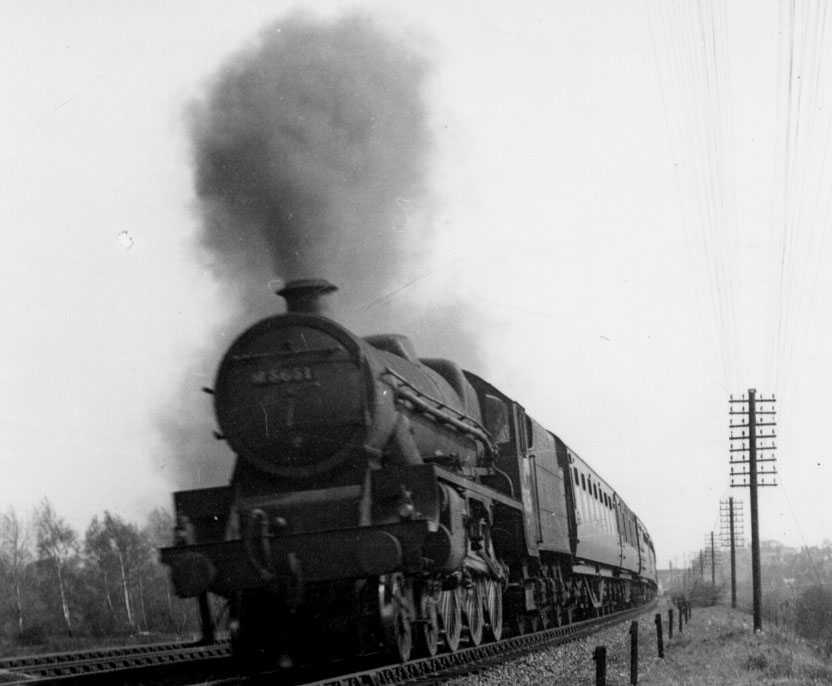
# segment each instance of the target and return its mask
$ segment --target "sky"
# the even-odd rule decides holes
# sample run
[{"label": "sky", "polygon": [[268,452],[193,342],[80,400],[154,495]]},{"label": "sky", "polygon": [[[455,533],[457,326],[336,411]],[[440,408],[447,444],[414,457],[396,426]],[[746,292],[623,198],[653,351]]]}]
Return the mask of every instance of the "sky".
[{"label": "sky", "polygon": [[[431,66],[424,93],[432,134],[429,170],[431,239],[398,275],[399,286],[367,306],[389,311],[424,356],[448,354],[492,381],[587,460],[637,512],[654,536],[660,566],[683,564],[719,525],[719,499],[749,495],[728,485],[728,398],[752,388],[778,397],[778,487],[760,492],[761,536],[801,547],[832,537],[826,500],[832,480],[825,450],[832,339],[831,274],[822,268],[829,253],[829,80],[832,58],[823,38],[830,19],[822,2],[766,2],[684,1],[475,3],[89,2],[6,2],[0,36],[0,222],[0,316],[6,325],[0,340],[0,506],[28,510],[46,496],[81,531],[94,513],[109,509],[138,520],[170,501],[176,457],[160,426],[185,387],[211,423],[211,406],[198,389],[210,383],[217,360],[210,355],[238,332],[230,327],[231,298],[202,255],[186,112],[223,64],[273,22],[300,8],[325,19],[360,9],[422,52]],[[457,303],[441,332],[428,330],[425,315]],[[281,306],[264,283],[260,310]]]}]

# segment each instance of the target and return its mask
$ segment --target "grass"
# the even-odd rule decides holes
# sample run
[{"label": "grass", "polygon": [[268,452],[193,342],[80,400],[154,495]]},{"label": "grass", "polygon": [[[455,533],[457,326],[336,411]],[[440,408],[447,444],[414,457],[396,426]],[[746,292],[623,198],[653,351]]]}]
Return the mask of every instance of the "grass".
[{"label": "grass", "polygon": [[791,633],[769,626],[762,633],[754,634],[750,615],[723,607],[695,608],[690,624],[681,637],[675,636],[666,647],[665,660],[656,660],[643,671],[638,683],[653,686],[668,684],[684,686],[804,686],[832,684],[832,662],[814,647]]}]

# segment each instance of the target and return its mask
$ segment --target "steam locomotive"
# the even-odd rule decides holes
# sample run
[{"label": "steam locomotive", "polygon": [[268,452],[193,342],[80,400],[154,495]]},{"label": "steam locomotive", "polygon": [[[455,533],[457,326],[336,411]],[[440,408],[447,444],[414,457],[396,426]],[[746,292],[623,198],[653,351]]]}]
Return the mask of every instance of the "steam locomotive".
[{"label": "steam locomotive", "polygon": [[326,296],[336,288],[324,280],[306,279],[288,283],[279,293],[286,299],[288,313],[261,320],[242,334],[223,357],[212,392],[220,433],[237,457],[229,486],[175,492],[175,544],[160,551],[178,595],[199,600],[204,639],[215,635],[209,592],[228,600],[228,626],[235,656],[247,658],[273,653],[287,657],[333,645],[351,653],[387,650],[400,660],[500,638],[505,630],[521,633],[603,614],[648,601],[656,592],[655,550],[648,531],[617,492],[564,442],[525,413],[523,406],[483,379],[445,359],[419,359],[404,335],[357,336],[323,314]]}]

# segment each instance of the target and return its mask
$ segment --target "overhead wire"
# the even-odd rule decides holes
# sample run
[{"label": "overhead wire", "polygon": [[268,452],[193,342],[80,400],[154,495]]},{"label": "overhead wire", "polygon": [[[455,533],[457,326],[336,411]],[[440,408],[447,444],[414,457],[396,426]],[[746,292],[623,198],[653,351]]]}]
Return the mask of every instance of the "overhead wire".
[{"label": "overhead wire", "polygon": [[[699,29],[704,54],[707,59],[702,31],[701,14],[681,23],[689,30],[690,47],[690,66],[695,79],[696,87],[693,91],[697,96],[696,100],[687,111],[701,112],[701,126],[698,120],[692,128],[697,142],[696,148],[704,153],[700,169],[696,177],[704,183],[702,188],[704,211],[701,223],[698,222],[708,267],[711,272],[712,285],[715,295],[716,315],[721,336],[724,374],[727,386],[731,387],[730,366],[729,339],[723,303],[724,296],[720,281],[719,260],[713,240],[715,219],[716,192],[713,175],[710,134],[713,130],[708,121],[708,101],[707,97],[709,70],[707,64],[700,63],[696,50],[697,40],[696,33]],[[697,11],[701,11],[701,3],[697,3]]]},{"label": "overhead wire", "polygon": [[714,136],[714,161],[716,186],[718,190],[718,234],[715,238],[716,245],[723,247],[720,262],[721,275],[727,294],[725,305],[728,329],[729,372],[732,388],[737,381],[738,365],[737,336],[735,270],[729,267],[736,256],[737,223],[730,199],[735,196],[736,188],[730,165],[731,156],[727,144],[733,137],[730,99],[726,100],[726,83],[730,81],[730,70],[726,59],[727,49],[723,52],[719,46],[725,44],[727,37],[727,25],[718,26],[715,6],[720,0],[706,4],[708,11],[707,22],[710,32],[703,27],[702,34],[710,35],[714,94],[713,101],[715,109]]},{"label": "overhead wire", "polygon": [[801,166],[800,110],[803,96],[801,76],[805,51],[806,21],[802,10],[794,0],[790,0],[784,13],[788,23],[788,50],[785,76],[786,116],[783,138],[782,205],[779,218],[782,223],[779,239],[779,293],[777,303],[778,314],[775,359],[775,390],[780,401],[780,413],[781,445],[790,423],[790,390],[788,382],[790,377],[786,356],[792,323],[792,287],[795,259],[794,255],[797,211],[801,196],[798,178]]},{"label": "overhead wire", "polygon": [[784,159],[782,185],[782,204],[780,212],[782,216],[782,229],[779,238],[779,291],[777,301],[777,330],[775,340],[775,391],[780,393],[780,381],[782,370],[781,354],[782,340],[784,333],[783,324],[785,305],[786,248],[789,231],[790,192],[791,180],[792,138],[791,134],[792,126],[792,120],[795,56],[794,44],[795,40],[795,0],[790,0],[788,18],[789,29],[788,34],[788,53],[786,87],[786,113],[784,147]]},{"label": "overhead wire", "polygon": [[[697,227],[702,245],[708,277],[705,289],[713,312],[714,342],[721,361],[723,381],[721,387],[727,392],[728,382],[728,363],[725,353],[726,348],[725,337],[710,261],[709,248],[706,236],[702,232],[702,223],[705,218],[707,205],[700,199],[705,194],[699,162],[692,147],[686,147],[684,142],[690,142],[693,135],[698,135],[698,128],[684,120],[684,113],[697,112],[696,107],[681,104],[688,89],[680,90],[679,83],[686,75],[689,80],[693,80],[693,68],[684,60],[689,51],[685,43],[674,29],[682,24],[678,17],[682,8],[681,4],[660,2],[655,8],[648,0],[647,15],[657,81],[668,135],[670,156],[673,161],[673,178],[681,205],[681,223],[687,241],[693,247],[696,243],[693,226]],[[698,185],[692,189],[684,188],[683,173],[693,177],[689,180]],[[668,59],[659,59],[660,50],[668,55]],[[698,287],[695,291],[697,299],[701,298],[702,292]]]},{"label": "overhead wire", "polygon": [[[686,186],[680,195],[687,207],[683,212],[686,228],[697,234],[706,272],[716,340],[725,386],[732,386],[743,363],[737,351],[739,325],[737,320],[740,216],[736,211],[736,186],[732,181],[726,138],[733,140],[733,122],[724,98],[730,91],[730,71],[727,67],[727,25],[726,4],[699,0],[695,3],[663,2],[647,6],[659,85],[672,145],[680,160],[674,165],[676,186]],[[775,177],[776,187],[780,187],[779,208],[773,198],[771,230],[777,227],[778,264],[775,302],[776,332],[766,337],[771,339],[769,361],[774,389],[783,398],[796,380],[790,369],[808,322],[809,303],[815,302],[819,258],[818,245],[825,243],[826,203],[817,201],[824,198],[827,145],[823,144],[822,157],[809,155],[817,135],[817,110],[823,66],[821,49],[825,45],[827,6],[817,0],[807,3],[787,0],[778,6],[781,28],[778,37],[778,63],[785,66],[785,77],[776,79],[778,129],[785,118],[785,130],[775,155],[782,161],[782,169]],[[659,59],[660,48],[669,53],[670,60]]]},{"label": "overhead wire", "polygon": [[704,157],[703,162],[706,185],[706,202],[707,222],[703,223],[708,251],[710,257],[725,348],[726,379],[729,386],[732,386],[732,369],[733,365],[732,340],[728,310],[728,302],[730,298],[725,281],[724,259],[720,249],[722,242],[717,238],[721,225],[721,194],[722,186],[717,161],[717,145],[716,136],[719,129],[719,122],[715,117],[714,106],[718,99],[718,92],[713,81],[713,69],[710,59],[711,52],[708,48],[703,5],[701,1],[697,2],[697,13],[691,26],[694,49],[697,43],[700,49],[694,59],[694,64],[699,71],[702,107],[701,140]]},{"label": "overhead wire", "polygon": [[[807,10],[805,24],[813,27],[812,44],[809,48],[811,59],[805,72],[809,79],[801,79],[802,83],[808,81],[810,86],[808,104],[807,130],[803,164],[804,180],[802,201],[796,222],[798,228],[804,228],[806,235],[804,269],[797,270],[793,278],[796,286],[792,332],[786,346],[784,368],[790,370],[795,356],[801,348],[806,348],[809,333],[814,322],[813,312],[817,302],[818,292],[817,288],[830,221],[832,207],[830,181],[827,175],[827,162],[830,144],[830,123],[828,115],[821,136],[820,155],[813,145],[818,138],[817,123],[819,111],[824,111],[828,91],[823,89],[825,68],[829,61],[825,51],[828,11],[826,3],[819,0],[815,5],[815,17]],[[820,575],[815,561],[812,557],[801,525],[788,493],[784,490],[790,511],[819,584]],[[787,389],[799,392],[798,375],[791,373],[787,379]]]},{"label": "overhead wire", "polygon": [[[729,144],[734,138],[730,73],[728,65],[726,4],[699,0],[695,3],[648,2],[651,41],[672,155],[680,159],[674,166],[674,178],[683,208],[683,223],[688,241],[697,241],[704,261],[714,335],[726,387],[743,377],[743,361],[738,353],[739,325],[737,315],[742,217],[738,209]],[[770,201],[769,243],[776,249],[776,280],[755,290],[770,288],[773,297],[766,341],[761,347],[769,380],[781,401],[788,400],[798,380],[792,366],[805,345],[804,332],[810,327],[818,296],[817,286],[832,208],[832,190],[827,182],[828,152],[832,120],[825,116],[823,131],[818,131],[818,113],[826,103],[824,85],[828,7],[820,0],[799,5],[795,0],[786,0],[778,5],[779,24],[775,92],[776,102],[774,188]],[[813,151],[819,137],[823,141],[819,151]]]},{"label": "overhead wire", "polygon": [[[821,76],[824,72],[824,48],[828,6],[824,3],[813,4],[816,13],[807,12],[805,25],[812,27],[811,38],[807,40],[808,56],[800,86],[806,89],[806,122],[802,148],[800,193],[797,204],[793,242],[795,255],[787,300],[791,300],[791,312],[785,344],[783,365],[785,370],[790,370],[795,356],[807,340],[806,333],[811,324],[809,306],[814,300],[813,295],[820,267],[822,254],[818,250],[820,239],[828,222],[828,205],[823,191],[828,189],[826,181],[826,165],[829,143],[829,118],[824,131],[818,132],[818,112],[823,99]],[[797,390],[798,376],[790,373],[786,382],[789,391]],[[821,142],[819,150],[814,144],[819,138]]]},{"label": "overhead wire", "polygon": [[784,292],[783,307],[783,334],[781,342],[780,361],[783,374],[783,388],[779,391],[784,401],[789,400],[792,376],[788,374],[788,351],[794,335],[794,299],[795,283],[798,278],[800,222],[805,196],[805,172],[808,160],[804,148],[806,127],[803,122],[804,100],[806,98],[804,73],[807,54],[811,48],[807,37],[809,30],[811,4],[804,4],[802,8],[798,8],[795,2],[795,27],[799,26],[798,50],[794,56],[795,69],[792,76],[796,84],[793,125],[788,133],[791,139],[788,177],[791,183],[789,205],[785,219],[786,229],[783,271]]},{"label": "overhead wire", "polygon": [[[781,19],[785,19],[788,31],[787,107],[789,115],[783,136],[786,153],[780,161],[783,165],[782,208],[780,243],[778,322],[775,385],[780,402],[779,421],[782,448],[788,454],[799,431],[799,404],[803,387],[813,381],[796,372],[796,360],[811,351],[810,335],[814,328],[819,294],[818,287],[829,230],[831,204],[828,159],[830,143],[830,120],[824,109],[828,101],[828,79],[829,57],[826,39],[829,14],[827,5],[819,0],[798,3],[792,0],[781,5]],[[825,114],[819,125],[819,111]]]},{"label": "overhead wire", "polygon": [[692,252],[700,257],[705,282],[695,290],[710,306],[710,323],[721,368],[722,389],[727,395],[738,379],[737,324],[736,306],[737,286],[730,267],[738,253],[739,234],[736,209],[736,186],[726,141],[733,138],[732,100],[727,55],[727,25],[725,4],[706,0],[671,2],[661,0],[656,4],[648,4],[648,20],[650,25],[653,54],[672,157],[679,160],[674,166],[674,179],[682,210],[681,223]]},{"label": "overhead wire", "polygon": [[795,383],[795,376],[791,372],[791,363],[802,326],[803,305],[809,285],[813,260],[811,251],[817,207],[812,201],[814,184],[821,182],[817,171],[817,156],[812,154],[812,147],[816,140],[816,106],[822,55],[820,42],[821,24],[817,16],[821,10],[819,2],[796,3],[792,0],[789,6],[789,79],[788,102],[789,114],[785,135],[786,156],[784,161],[783,208],[780,265],[780,297],[778,301],[778,338],[776,384],[779,394],[784,400],[789,398]]},{"label": "overhead wire", "polygon": [[[777,245],[779,251],[786,195],[784,190],[785,184],[784,165],[780,163],[786,154],[786,138],[782,133],[785,129],[784,121],[787,116],[784,105],[788,106],[790,100],[786,97],[788,83],[787,79],[789,54],[786,49],[786,2],[781,0],[778,4],[777,37],[777,45],[774,92],[775,112],[774,144],[771,184],[774,191],[770,193],[769,212],[769,226],[768,245],[773,246]],[[768,344],[766,369],[769,377],[768,386],[776,391],[776,372],[779,344],[780,328],[779,323],[781,304],[779,281],[768,281],[768,301],[774,305],[765,310],[769,314],[766,329],[769,333],[766,337]]]},{"label": "overhead wire", "polygon": [[[703,154],[700,176],[704,181],[705,220],[701,225],[706,252],[711,270],[717,303],[717,315],[724,344],[725,372],[727,384],[732,385],[735,366],[734,341],[731,303],[733,296],[727,275],[725,249],[722,237],[727,227],[724,198],[726,182],[723,172],[721,87],[717,75],[719,70],[716,61],[715,38],[710,46],[708,38],[715,35],[714,13],[707,11],[712,5],[698,1],[694,10],[689,4],[690,14],[684,24],[688,27],[692,62],[697,81],[697,99],[702,116],[695,129],[698,138],[697,147]],[[696,102],[691,111],[697,111]]]},{"label": "overhead wire", "polygon": [[[808,316],[813,310],[816,303],[817,285],[828,226],[830,222],[830,209],[832,209],[832,194],[826,175],[827,163],[830,144],[830,131],[832,131],[832,118],[826,116],[826,125],[822,139],[822,150],[815,192],[815,203],[820,209],[819,220],[812,223],[809,238],[808,252],[814,259],[814,263],[810,270],[811,286],[808,290],[807,323],[814,320]],[[815,90],[819,97],[820,102],[812,111],[813,115],[825,110],[821,89],[821,75],[823,71],[824,55],[819,53],[815,75]],[[827,44],[825,38],[827,23],[828,5],[823,2],[821,16],[818,22],[820,31],[817,43],[821,48]]]},{"label": "overhead wire", "polygon": [[733,357],[731,351],[731,335],[727,306],[730,296],[725,285],[723,258],[719,251],[719,243],[717,239],[719,190],[721,185],[713,151],[716,144],[712,134],[717,128],[711,108],[714,100],[709,53],[705,39],[703,11],[694,15],[692,5],[683,2],[678,4],[677,35],[670,38],[671,45],[678,45],[681,52],[683,75],[686,79],[680,86],[680,110],[690,115],[683,136],[689,143],[688,151],[692,175],[688,182],[692,188],[697,210],[693,221],[698,232],[707,271],[724,381],[729,388],[732,384]]},{"label": "overhead wire", "polygon": [[[829,90],[826,75],[829,63],[826,40],[829,11],[824,0],[786,0],[779,5],[780,39],[785,48],[778,52],[778,66],[783,75],[778,81],[778,113],[785,112],[785,123],[779,115],[777,125],[779,135],[775,162],[780,166],[774,177],[778,190],[778,207],[772,211],[772,229],[778,228],[778,268],[777,331],[771,356],[778,399],[778,432],[781,451],[792,446],[790,434],[796,435],[796,406],[803,380],[794,368],[795,358],[808,349],[808,334],[812,329],[824,252],[829,231],[832,189],[827,169],[832,123],[825,111]],[[820,581],[817,566],[811,556],[803,529],[782,477],[779,483],[816,577]],[[800,461],[797,452],[790,454],[792,462]],[[824,112],[823,122],[819,124],[819,112]]]},{"label": "overhead wire", "polygon": [[721,143],[726,152],[723,156],[723,172],[727,179],[735,181],[726,185],[726,211],[728,215],[729,240],[726,244],[728,258],[725,263],[733,263],[736,267],[728,271],[730,297],[729,301],[733,351],[735,363],[734,369],[737,376],[733,379],[732,388],[744,376],[741,372],[742,358],[739,353],[737,309],[739,294],[738,284],[742,282],[742,262],[734,258],[740,254],[740,236],[742,232],[742,217],[738,211],[736,161],[736,151],[731,147],[736,139],[734,115],[733,70],[728,46],[729,40],[729,26],[727,14],[727,0],[718,0],[719,11],[714,13],[713,31],[716,48],[717,73],[721,97],[720,116],[724,130],[724,136]]}]

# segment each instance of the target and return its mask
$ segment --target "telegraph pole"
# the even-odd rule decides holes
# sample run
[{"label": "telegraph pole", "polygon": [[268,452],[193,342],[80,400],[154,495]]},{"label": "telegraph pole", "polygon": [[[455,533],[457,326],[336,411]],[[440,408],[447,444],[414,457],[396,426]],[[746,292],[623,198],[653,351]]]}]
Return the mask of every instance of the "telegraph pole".
[{"label": "telegraph pole", "polygon": [[712,530],[710,533],[711,563],[711,580],[712,586],[715,586],[715,560],[714,537],[714,533]]},{"label": "telegraph pole", "polygon": [[[774,479],[777,473],[773,465],[767,470],[765,466],[759,468],[758,463],[774,462],[776,458],[767,456],[766,451],[773,451],[775,447],[773,441],[776,436],[773,429],[767,435],[764,431],[758,435],[759,428],[776,426],[775,422],[758,421],[758,417],[765,415],[775,415],[775,410],[757,409],[757,403],[773,405],[775,397],[756,399],[756,389],[749,389],[747,397],[736,399],[731,396],[729,400],[730,415],[739,415],[744,418],[734,425],[733,419],[729,426],[731,446],[729,450],[731,465],[742,465],[736,473],[731,466],[731,487],[748,487],[750,492],[751,521],[752,569],[754,632],[760,631],[762,627],[761,614],[761,581],[757,490],[759,486],[776,486]],[[771,445],[767,447],[758,445],[758,441],[771,439]],[[733,447],[736,441],[741,442],[741,447]],[[740,404],[740,409],[734,410],[734,404]],[[772,481],[767,483],[766,476],[771,476]],[[758,457],[758,452],[763,452],[764,457]],[[735,459],[733,453],[742,453]]]},{"label": "telegraph pole", "polygon": [[737,537],[741,541],[744,534],[743,529],[742,502],[730,496],[729,498],[721,501],[720,506],[721,532],[721,546],[730,548],[731,592],[731,607],[736,609],[736,555]]},{"label": "telegraph pole", "polygon": [[718,557],[718,553],[715,549],[715,536],[713,530],[705,536],[705,546],[700,553],[703,559],[702,570],[702,578],[704,583],[705,566],[710,566],[710,571],[711,585],[716,586],[716,566]]},{"label": "telegraph pole", "polygon": [[735,530],[734,505],[734,497],[729,497],[730,527],[730,556],[731,578],[731,595],[732,609],[736,609],[736,553]]}]

